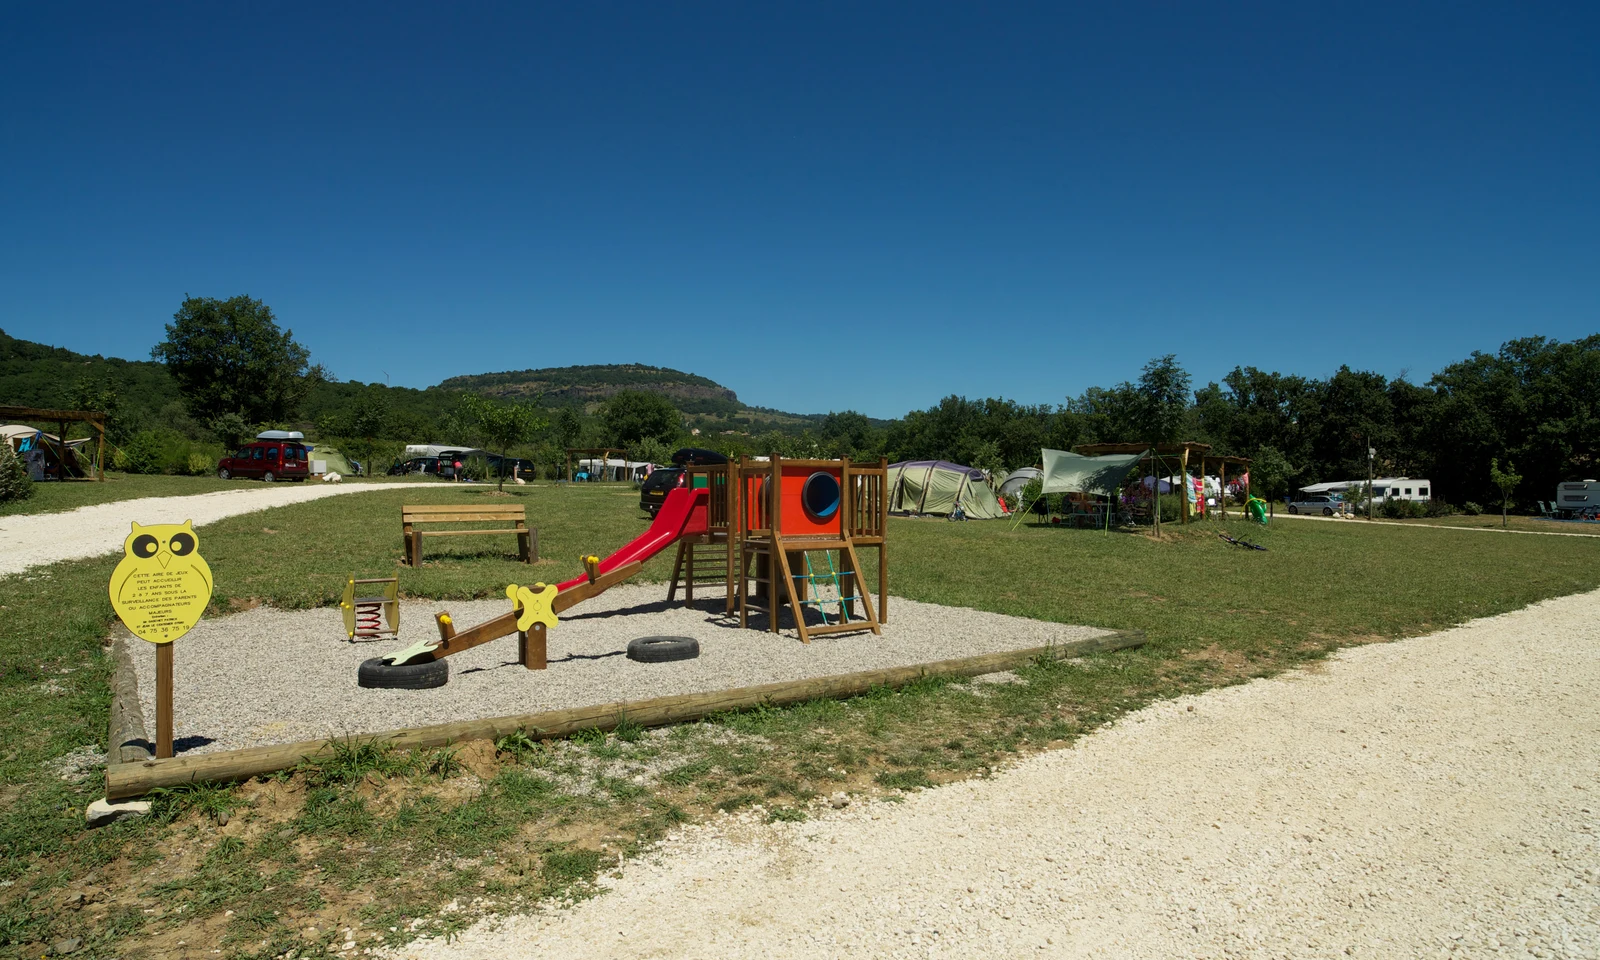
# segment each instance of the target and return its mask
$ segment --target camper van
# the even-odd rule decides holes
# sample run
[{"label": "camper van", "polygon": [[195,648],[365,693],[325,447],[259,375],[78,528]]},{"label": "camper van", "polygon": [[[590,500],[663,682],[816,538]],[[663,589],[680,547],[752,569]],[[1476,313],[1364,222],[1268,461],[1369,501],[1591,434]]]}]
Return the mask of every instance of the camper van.
[{"label": "camper van", "polygon": [[1431,501],[1431,482],[1425,479],[1401,477],[1397,478],[1380,478],[1373,481],[1373,496],[1376,502],[1396,499],[1423,502]]},{"label": "camper van", "polygon": [[1600,483],[1594,480],[1567,481],[1559,484],[1555,502],[1556,510],[1572,515],[1595,516],[1600,515]]}]

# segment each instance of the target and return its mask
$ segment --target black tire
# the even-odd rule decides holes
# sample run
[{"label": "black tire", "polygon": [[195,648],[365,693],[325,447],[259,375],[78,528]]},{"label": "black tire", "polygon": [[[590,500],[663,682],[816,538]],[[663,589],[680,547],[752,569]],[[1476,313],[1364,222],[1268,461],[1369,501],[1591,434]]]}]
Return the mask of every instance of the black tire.
[{"label": "black tire", "polygon": [[217,474],[218,478],[225,481],[231,479],[231,474],[229,470],[225,468],[220,468]]},{"label": "black tire", "polygon": [[1298,510],[1297,506],[1291,504],[1289,507],[1289,513],[1291,514],[1298,515]]},{"label": "black tire", "polygon": [[273,482],[277,479],[272,471],[265,471],[262,477],[262,480],[269,483]]},{"label": "black tire", "polygon": [[1323,516],[1328,517],[1333,516],[1333,509],[1324,507],[1322,511]]},{"label": "black tire", "polygon": [[358,669],[358,683],[360,687],[375,689],[429,689],[443,686],[448,682],[449,666],[446,660],[433,660],[415,664],[401,665],[388,665],[380,658],[372,658],[361,663]]},{"label": "black tire", "polygon": [[699,657],[699,643],[694,638],[669,636],[648,636],[635,639],[628,644],[627,653],[628,658],[641,663],[657,663],[693,659]]}]

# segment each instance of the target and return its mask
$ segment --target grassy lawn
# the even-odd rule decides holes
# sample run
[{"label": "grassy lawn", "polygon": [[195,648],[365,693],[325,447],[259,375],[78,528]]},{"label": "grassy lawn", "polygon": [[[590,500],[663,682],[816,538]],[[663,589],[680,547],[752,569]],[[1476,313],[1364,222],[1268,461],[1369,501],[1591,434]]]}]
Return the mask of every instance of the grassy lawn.
[{"label": "grassy lawn", "polygon": [[[826,795],[881,795],[988,773],[1021,754],[1060,745],[1149,701],[1280,672],[1343,645],[1407,636],[1600,585],[1600,542],[1550,537],[1477,538],[1469,551],[1455,531],[1290,521],[1234,531],[1269,546],[1268,553],[1235,549],[1216,538],[1217,524],[1169,525],[1167,538],[982,523],[891,520],[891,592],[897,596],[1058,621],[1149,631],[1145,649],[1018,670],[1021,682],[1005,685],[933,683],[841,701],[759,710],[662,732],[630,728],[553,744],[522,736],[411,755],[373,749],[345,750],[329,763],[230,788],[202,787],[157,796],[158,816],[85,833],[81,809],[100,794],[97,767],[77,783],[59,773],[61,759],[86,746],[103,752],[110,666],[99,645],[112,618],[105,587],[116,557],[65,563],[0,580],[0,955],[70,937],[83,941],[78,956],[171,956],[193,946],[204,956],[314,956],[344,943],[402,942],[423,930],[450,930],[488,909],[589,895],[591,879],[676,824],[758,804],[773,819],[804,819]],[[533,572],[511,559],[512,542],[429,544],[429,563],[399,572],[404,594],[444,599],[500,595],[506,583],[575,575],[579,553],[610,551],[646,528],[633,490],[621,486],[508,488],[505,495],[443,483],[438,490],[378,491],[237,517],[201,528],[201,548],[218,580],[213,614],[262,601],[292,607],[331,606],[346,576],[392,570],[401,553],[397,513],[401,502],[511,501],[526,504],[546,559]],[[670,557],[656,559],[644,574],[659,581],[670,573]]]}]

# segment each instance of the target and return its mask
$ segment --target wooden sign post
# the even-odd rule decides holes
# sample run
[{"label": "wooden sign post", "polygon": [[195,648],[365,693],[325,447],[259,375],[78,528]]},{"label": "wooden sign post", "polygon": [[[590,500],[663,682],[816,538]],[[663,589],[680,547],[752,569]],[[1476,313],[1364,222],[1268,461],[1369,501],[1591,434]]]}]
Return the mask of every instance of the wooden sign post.
[{"label": "wooden sign post", "polygon": [[125,555],[114,570],[109,586],[110,600],[120,619],[134,635],[156,645],[156,758],[173,757],[173,693],[174,671],[173,641],[188,632],[200,619],[212,595],[213,577],[201,554],[191,520],[180,524],[132,525],[132,531],[124,543]]}]

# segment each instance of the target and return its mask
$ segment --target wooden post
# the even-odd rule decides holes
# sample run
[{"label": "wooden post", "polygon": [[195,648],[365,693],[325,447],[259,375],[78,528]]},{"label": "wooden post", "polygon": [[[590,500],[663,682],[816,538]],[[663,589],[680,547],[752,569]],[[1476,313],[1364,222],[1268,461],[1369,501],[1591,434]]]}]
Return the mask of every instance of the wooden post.
[{"label": "wooden post", "polygon": [[1187,472],[1189,447],[1185,442],[1180,457],[1181,468],[1180,472],[1184,488],[1180,497],[1180,515],[1181,523],[1186,524],[1190,521],[1190,511],[1188,503],[1188,495],[1190,491],[1190,479]]},{"label": "wooden post", "polygon": [[884,471],[878,479],[877,501],[876,508],[878,512],[877,525],[880,542],[878,549],[879,566],[879,617],[881,623],[888,623],[887,521],[888,515],[887,461],[886,457],[880,457],[879,470]]},{"label": "wooden post", "polygon": [[174,675],[173,642],[157,644],[155,704],[156,720],[156,758],[165,759],[174,757],[173,730],[173,687]]},{"label": "wooden post", "polygon": [[543,670],[547,668],[547,627],[542,622],[535,622],[529,632],[519,633],[519,653],[522,664],[529,670]]},{"label": "wooden post", "polygon": [[1219,461],[1219,504],[1221,511],[1221,519],[1225,521],[1227,517],[1226,512],[1226,459]]},{"label": "wooden post", "polygon": [[105,482],[105,430],[104,421],[95,424],[97,430],[99,435],[97,460],[99,473],[98,478],[99,482]]}]

